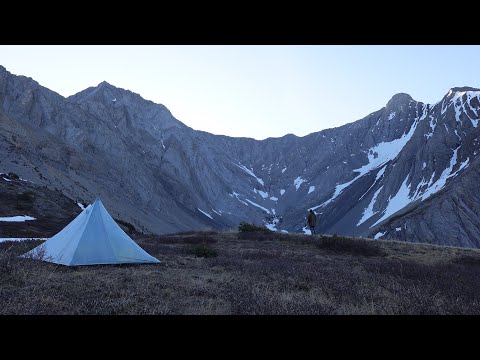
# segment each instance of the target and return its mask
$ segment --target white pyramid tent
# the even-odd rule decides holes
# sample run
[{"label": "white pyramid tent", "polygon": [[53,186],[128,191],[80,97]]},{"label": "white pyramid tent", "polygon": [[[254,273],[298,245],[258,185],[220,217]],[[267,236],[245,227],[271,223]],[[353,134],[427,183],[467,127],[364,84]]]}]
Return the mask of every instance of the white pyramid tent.
[{"label": "white pyramid tent", "polygon": [[85,208],[81,213],[62,230],[44,243],[21,256],[24,257],[35,256],[41,253],[42,259],[46,261],[69,266],[103,264],[138,263],[159,263],[160,261],[146,252],[129,237],[119,226],[109,214],[99,199],[96,199],[94,203]]}]

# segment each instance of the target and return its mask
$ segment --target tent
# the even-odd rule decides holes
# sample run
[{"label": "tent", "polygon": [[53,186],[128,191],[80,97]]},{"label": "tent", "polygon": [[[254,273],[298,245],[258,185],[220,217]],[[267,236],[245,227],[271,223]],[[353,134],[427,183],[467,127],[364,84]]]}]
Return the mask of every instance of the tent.
[{"label": "tent", "polygon": [[129,237],[110,216],[100,200],[96,199],[94,203],[88,206],[72,221],[62,230],[44,243],[22,255],[22,257],[36,257],[40,255],[42,260],[49,262],[70,266],[102,264],[141,263],[159,263],[160,261],[146,252]]}]

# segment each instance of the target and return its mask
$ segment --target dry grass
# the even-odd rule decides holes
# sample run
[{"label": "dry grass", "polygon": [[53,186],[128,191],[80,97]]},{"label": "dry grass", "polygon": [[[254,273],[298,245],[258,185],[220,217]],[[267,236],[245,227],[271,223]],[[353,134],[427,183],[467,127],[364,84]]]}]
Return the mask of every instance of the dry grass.
[{"label": "dry grass", "polygon": [[104,265],[69,267],[17,257],[41,242],[0,243],[0,314],[337,314],[480,314],[480,251],[454,248],[348,238],[278,234],[193,232],[166,236],[144,236],[135,240],[148,252],[161,260],[161,264],[121,265]]}]

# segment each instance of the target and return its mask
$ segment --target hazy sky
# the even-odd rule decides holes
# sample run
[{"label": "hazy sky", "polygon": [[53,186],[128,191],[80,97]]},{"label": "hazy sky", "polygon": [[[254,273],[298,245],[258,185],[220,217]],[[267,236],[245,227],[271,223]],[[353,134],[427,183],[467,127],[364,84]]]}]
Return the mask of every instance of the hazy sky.
[{"label": "hazy sky", "polygon": [[480,46],[441,45],[435,46],[371,45],[340,46],[312,45],[252,45],[138,46],[84,45],[30,46],[17,45],[13,46],[0,46],[0,64],[13,74],[31,77],[42,85],[64,96],[69,96],[91,86],[95,86],[104,80],[115,86],[133,91],[146,99],[165,105],[177,119],[194,129],[218,134],[256,138],[278,137],[291,133],[299,136],[353,122],[383,107],[394,94],[405,91],[418,101],[434,103],[441,99],[451,87],[460,86],[480,87]]}]

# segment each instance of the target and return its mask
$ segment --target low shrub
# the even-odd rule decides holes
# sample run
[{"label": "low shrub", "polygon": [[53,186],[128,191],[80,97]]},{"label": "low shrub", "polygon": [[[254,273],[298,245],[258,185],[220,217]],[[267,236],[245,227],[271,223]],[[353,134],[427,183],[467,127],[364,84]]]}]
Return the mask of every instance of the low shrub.
[{"label": "low shrub", "polygon": [[218,255],[217,251],[206,244],[199,244],[201,245],[194,246],[193,249],[193,253],[198,257],[203,257],[207,258],[211,257],[215,257]]},{"label": "low shrub", "polygon": [[16,209],[22,211],[26,210],[30,210],[32,208],[34,200],[35,200],[35,194],[31,191],[27,191],[17,196],[17,198]]},{"label": "low shrub", "polygon": [[452,258],[452,262],[459,264],[474,265],[480,265],[480,257],[477,257],[469,255],[461,255],[457,257],[453,259]]},{"label": "low shrub", "polygon": [[238,235],[238,239],[245,240],[256,240],[260,241],[267,240],[274,240],[277,238],[278,234],[275,233],[270,231],[269,232],[259,231],[253,231],[251,232],[239,232]]},{"label": "low shrub", "polygon": [[181,235],[185,236],[192,235],[215,235],[219,233],[217,231],[209,230],[199,230],[201,231],[195,230],[189,230],[191,231],[186,231],[170,234],[171,235]]},{"label": "low shrub", "polygon": [[239,228],[239,232],[258,232],[269,233],[273,233],[272,231],[268,229],[263,226],[259,226],[245,222],[241,222],[239,225],[238,230]]},{"label": "low shrub", "polygon": [[195,235],[186,237],[183,238],[183,242],[189,244],[209,244],[217,242],[214,238],[205,234],[199,234]]},{"label": "low shrub", "polygon": [[348,254],[366,256],[384,256],[385,254],[382,249],[379,248],[378,245],[369,241],[361,239],[352,239],[341,237],[335,235],[331,237],[321,237],[319,242],[315,245],[320,249],[335,253],[344,254]]}]

